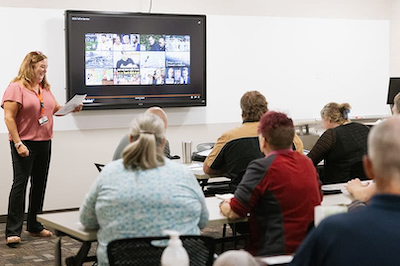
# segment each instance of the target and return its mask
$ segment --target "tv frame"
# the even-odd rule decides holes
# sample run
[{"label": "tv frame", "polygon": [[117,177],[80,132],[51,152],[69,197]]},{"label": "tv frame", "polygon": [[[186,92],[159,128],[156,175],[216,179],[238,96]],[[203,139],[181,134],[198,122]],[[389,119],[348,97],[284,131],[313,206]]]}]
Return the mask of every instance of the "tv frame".
[{"label": "tv frame", "polygon": [[[206,15],[136,13],[70,10],[65,10],[66,62],[66,96],[68,101],[76,94],[88,94],[84,103],[83,110],[147,108],[151,106],[170,107],[183,107],[206,106],[207,85],[206,80]],[[190,84],[185,84],[117,85],[87,85],[85,69],[85,36],[89,33],[111,33],[177,35],[190,35]],[[101,23],[96,19],[102,19],[105,25],[93,23]],[[114,25],[109,25],[110,20],[114,21]],[[130,25],[137,24],[136,28]],[[146,19],[146,25],[142,21]],[[177,24],[181,28],[176,28]],[[91,21],[95,22],[88,25]]]}]

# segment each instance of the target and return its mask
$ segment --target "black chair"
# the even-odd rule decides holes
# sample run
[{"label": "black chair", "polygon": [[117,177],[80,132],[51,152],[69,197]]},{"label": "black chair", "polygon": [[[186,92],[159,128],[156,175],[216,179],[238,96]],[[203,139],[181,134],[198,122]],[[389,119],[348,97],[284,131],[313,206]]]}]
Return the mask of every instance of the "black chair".
[{"label": "black chair", "polygon": [[[161,261],[161,256],[166,246],[160,246],[156,244],[160,244],[159,240],[168,240],[169,236],[163,236],[161,237],[151,237],[131,238],[114,240],[108,244],[107,251],[110,266],[118,266],[122,265],[126,266],[131,265],[140,266],[144,265],[149,266],[159,266]],[[180,237],[184,247],[188,253],[191,266],[212,266],[214,258],[214,254],[215,246],[213,238],[205,236],[184,235]]]},{"label": "black chair", "polygon": [[103,167],[106,165],[102,164],[94,163],[98,171],[101,172]]},{"label": "black chair", "polygon": [[207,196],[218,194],[231,193],[235,191],[237,186],[240,182],[245,172],[248,165],[252,160],[260,158],[264,156],[260,150],[258,137],[245,137],[232,140],[226,143],[221,150],[213,162],[211,166],[212,169],[224,169],[226,175],[224,175],[232,180],[221,184],[213,184],[207,187],[205,194]]},{"label": "black chair", "polygon": [[368,178],[365,173],[363,166],[363,162],[361,161],[360,161],[353,164],[350,170],[350,176],[349,174],[350,179],[358,178],[361,180],[368,180]]}]

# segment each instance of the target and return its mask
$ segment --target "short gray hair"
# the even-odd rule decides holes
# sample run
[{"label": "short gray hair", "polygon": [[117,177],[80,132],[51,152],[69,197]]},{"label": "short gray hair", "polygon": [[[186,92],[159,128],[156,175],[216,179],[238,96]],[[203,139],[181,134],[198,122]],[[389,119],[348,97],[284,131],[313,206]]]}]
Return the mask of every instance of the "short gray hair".
[{"label": "short gray hair", "polygon": [[394,98],[394,104],[397,114],[400,114],[400,91]]}]

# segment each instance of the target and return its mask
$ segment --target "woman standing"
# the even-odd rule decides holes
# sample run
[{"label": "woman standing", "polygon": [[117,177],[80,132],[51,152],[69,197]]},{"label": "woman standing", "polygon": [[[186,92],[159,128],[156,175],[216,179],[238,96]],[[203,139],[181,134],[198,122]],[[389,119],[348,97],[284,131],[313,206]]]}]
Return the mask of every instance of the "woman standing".
[{"label": "woman standing", "polygon": [[348,116],[351,107],[348,103],[340,104],[332,102],[325,105],[321,111],[322,125],[326,130],[320,137],[315,145],[307,156],[311,158],[316,167],[321,160],[325,160],[323,176],[321,176],[321,180],[324,184],[346,182],[351,178],[350,171],[353,164],[362,161],[362,157],[367,153],[367,137],[370,129],[366,126],[358,123],[351,122]]},{"label": "woman standing", "polygon": [[[45,229],[36,219],[37,213],[42,211],[51,153],[51,140],[53,136],[53,116],[61,107],[57,102],[50,90],[50,86],[47,81],[46,76],[48,65],[47,58],[43,53],[35,51],[27,54],[22,63],[17,77],[13,79],[4,94],[1,106],[4,110],[5,123],[8,129],[13,167],[13,182],[9,198],[8,212],[5,236],[6,236],[6,244],[10,246],[20,243],[25,209],[26,188],[29,176],[31,185],[30,190],[27,223],[27,231],[33,236],[43,237],[52,236],[51,232]],[[80,111],[83,106],[79,105],[74,111]]]}]

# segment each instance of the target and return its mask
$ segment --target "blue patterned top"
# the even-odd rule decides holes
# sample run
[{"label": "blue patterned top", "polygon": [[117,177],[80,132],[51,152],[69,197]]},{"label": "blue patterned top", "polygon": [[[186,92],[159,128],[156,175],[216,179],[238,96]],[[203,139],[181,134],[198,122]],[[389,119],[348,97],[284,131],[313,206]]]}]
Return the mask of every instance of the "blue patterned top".
[{"label": "blue patterned top", "polygon": [[208,222],[209,214],[205,202],[204,195],[195,177],[186,166],[165,159],[165,165],[157,168],[146,170],[129,171],[124,168],[122,158],[106,165],[88,193],[80,210],[80,221],[85,228],[92,229],[99,228],[97,255],[99,266],[108,265],[107,252],[107,246],[110,241],[122,238],[163,235],[162,231],[166,229],[179,231],[182,235],[187,234],[195,235],[200,234],[200,228],[204,228]]}]

